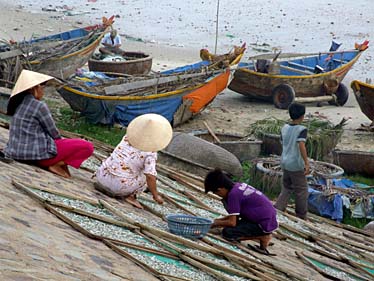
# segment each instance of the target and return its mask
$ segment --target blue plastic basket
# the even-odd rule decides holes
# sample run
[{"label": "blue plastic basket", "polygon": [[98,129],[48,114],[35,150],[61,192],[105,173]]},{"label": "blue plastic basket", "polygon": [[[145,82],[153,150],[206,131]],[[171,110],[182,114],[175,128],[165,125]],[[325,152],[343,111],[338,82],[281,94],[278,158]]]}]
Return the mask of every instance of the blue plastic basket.
[{"label": "blue plastic basket", "polygon": [[206,235],[209,230],[212,223],[212,220],[200,217],[189,215],[177,214],[173,214],[166,217],[168,223],[169,231],[174,234],[189,238],[201,238]]}]

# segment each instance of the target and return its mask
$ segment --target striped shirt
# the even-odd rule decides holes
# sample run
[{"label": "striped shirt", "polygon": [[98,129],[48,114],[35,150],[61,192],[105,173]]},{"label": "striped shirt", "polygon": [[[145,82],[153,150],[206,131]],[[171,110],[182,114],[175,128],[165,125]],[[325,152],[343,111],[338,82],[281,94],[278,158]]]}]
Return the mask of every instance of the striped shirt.
[{"label": "striped shirt", "polygon": [[52,117],[50,110],[45,103],[35,99],[33,95],[27,94],[17,108],[15,113],[12,118],[10,126],[9,139],[6,147],[4,151],[6,156],[18,160],[39,160],[53,158],[57,153],[57,151],[54,139],[60,139],[61,137]]}]

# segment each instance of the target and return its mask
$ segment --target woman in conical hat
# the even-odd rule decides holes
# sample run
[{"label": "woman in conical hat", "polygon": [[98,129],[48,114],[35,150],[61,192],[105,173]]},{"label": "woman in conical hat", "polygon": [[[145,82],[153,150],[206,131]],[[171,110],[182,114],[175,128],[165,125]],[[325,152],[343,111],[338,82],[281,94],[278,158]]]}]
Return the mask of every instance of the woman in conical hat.
[{"label": "woman in conical hat", "polygon": [[41,101],[44,94],[44,85],[54,78],[47,75],[27,70],[22,70],[9,99],[7,109],[7,114],[13,117],[10,124],[9,141],[4,151],[5,157],[21,161],[30,162],[47,169],[56,174],[65,177],[70,177],[68,165],[77,168],[93,153],[93,145],[89,142],[79,139],[62,139],[53,119],[50,111],[46,104]]},{"label": "woman in conical hat", "polygon": [[157,114],[144,114],[132,120],[127,128],[127,133],[108,158],[102,164],[96,173],[97,182],[95,188],[113,197],[119,197],[124,199],[129,203],[139,208],[142,208],[141,204],[136,200],[136,194],[144,191],[147,187],[153,196],[153,200],[162,205],[163,201],[157,192],[156,181],[157,174],[156,170],[157,152],[167,146],[171,140],[172,136],[172,129],[168,120],[162,116]]}]

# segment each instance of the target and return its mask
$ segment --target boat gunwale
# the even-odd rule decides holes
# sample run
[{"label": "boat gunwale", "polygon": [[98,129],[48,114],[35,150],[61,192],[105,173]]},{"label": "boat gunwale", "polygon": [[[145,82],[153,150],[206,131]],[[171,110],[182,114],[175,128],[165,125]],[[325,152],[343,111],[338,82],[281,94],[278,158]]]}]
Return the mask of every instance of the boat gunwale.
[{"label": "boat gunwale", "polygon": [[[360,91],[360,86],[365,86],[363,87],[369,88],[373,90],[374,90],[374,86],[373,84],[369,84],[358,80],[353,80],[350,85],[351,85],[351,88],[355,91],[353,92]],[[357,89],[356,90],[352,88],[353,86]]]},{"label": "boat gunwale", "polygon": [[[92,58],[89,59],[89,61],[96,63],[100,63],[108,65],[118,65],[123,64],[138,63],[146,61],[153,60],[153,58],[150,54],[142,53],[146,55],[146,57],[134,59],[123,61],[105,61]],[[133,53],[135,53],[134,51]]]},{"label": "boat gunwale", "polygon": [[160,94],[156,94],[145,96],[110,96],[96,95],[81,91],[68,86],[62,86],[61,88],[71,93],[90,98],[94,99],[103,100],[149,100],[163,98],[177,95],[187,91],[195,90],[204,86],[208,83],[213,79],[225,74],[228,72],[234,71],[234,66],[238,64],[243,56],[243,54],[239,54],[230,64],[227,68],[220,73],[213,77],[209,77],[205,82],[193,87],[190,87],[177,90]]},{"label": "boat gunwale", "polygon": [[149,100],[163,98],[173,96],[197,89],[202,87],[207,84],[214,79],[223,75],[226,75],[227,71],[230,71],[230,69],[226,69],[228,70],[222,72],[218,74],[213,77],[209,77],[206,81],[196,86],[183,88],[178,90],[173,91],[159,94],[154,94],[146,96],[114,96],[96,95],[78,90],[70,87],[69,86],[65,86],[61,87],[63,89],[72,93],[82,96],[94,99],[103,100]]},{"label": "boat gunwale", "polygon": [[72,93],[82,96],[94,99],[103,100],[148,100],[161,98],[168,97],[184,93],[184,92],[197,89],[207,84],[210,81],[208,81],[194,87],[190,87],[177,90],[160,94],[154,94],[146,96],[114,96],[96,95],[85,92],[80,91],[76,89],[72,88],[68,86],[63,86],[62,89],[66,90]]},{"label": "boat gunwale", "polygon": [[[35,65],[44,63],[46,61],[57,61],[66,59],[71,57],[74,56],[80,55],[80,54],[92,49],[93,47],[97,48],[96,47],[103,37],[105,33],[109,30],[109,26],[107,27],[105,27],[105,28],[101,33],[93,42],[81,49],[69,54],[55,58],[51,58],[44,61],[36,60],[35,60],[28,62],[32,65]],[[96,27],[94,24],[93,26],[88,26],[80,29],[84,29],[92,27]],[[99,28],[102,26],[98,25],[97,24],[97,28]]]},{"label": "boat gunwale", "polygon": [[318,74],[304,75],[284,75],[272,74],[257,72],[244,67],[238,67],[237,71],[242,71],[248,74],[256,76],[260,76],[269,78],[274,79],[272,78],[287,79],[305,79],[322,78],[341,71],[353,66],[361,55],[363,51],[357,51],[357,55],[353,58],[347,63],[330,71]]}]

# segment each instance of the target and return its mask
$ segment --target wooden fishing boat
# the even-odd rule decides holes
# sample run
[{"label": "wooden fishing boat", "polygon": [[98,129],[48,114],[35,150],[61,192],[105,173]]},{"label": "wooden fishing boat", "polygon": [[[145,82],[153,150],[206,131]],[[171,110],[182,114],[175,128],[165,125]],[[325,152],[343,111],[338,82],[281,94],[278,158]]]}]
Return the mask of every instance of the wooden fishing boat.
[{"label": "wooden fishing boat", "polygon": [[221,133],[215,133],[215,135],[218,139],[217,141],[214,136],[206,130],[199,130],[190,132],[190,134],[215,144],[225,149],[233,154],[238,158],[240,162],[249,161],[260,156],[262,141],[258,140],[249,139],[244,136],[235,134]]},{"label": "wooden fishing boat", "polygon": [[147,74],[150,72],[152,65],[152,56],[149,55],[142,52],[125,52],[123,58],[125,59],[123,60],[106,61],[102,59],[100,54],[94,54],[94,56],[88,60],[88,66],[90,71],[97,71],[113,73],[118,73],[132,75],[140,75]]},{"label": "wooden fishing boat", "polygon": [[[145,113],[154,113],[161,114],[171,122],[174,127],[181,124],[200,112],[221,92],[227,87],[231,74],[231,67],[219,70],[209,70],[210,62],[202,61],[197,63],[181,67],[151,76],[143,77],[131,77],[118,75],[96,79],[84,79],[87,84],[83,85],[77,76],[73,77],[62,87],[57,90],[60,94],[69,104],[73,110],[80,112],[91,123],[111,124],[116,123],[126,126],[134,118]],[[239,54],[231,64],[233,66],[237,65],[243,54]]]},{"label": "wooden fishing boat", "polygon": [[253,57],[247,62],[239,64],[239,68],[235,71],[234,78],[230,84],[229,89],[252,98],[272,101],[277,108],[286,109],[293,101],[304,102],[320,102],[327,101],[331,104],[342,106],[346,103],[349,94],[347,87],[341,83],[347,73],[359,58],[364,50],[369,46],[366,40],[362,45],[356,45],[354,50],[340,51],[334,51],[322,53],[306,54],[280,54],[262,55]]},{"label": "wooden fishing boat", "polygon": [[351,84],[351,88],[353,89],[355,96],[356,99],[359,105],[361,110],[372,122],[371,126],[374,126],[374,85],[373,85],[356,80],[354,80]]},{"label": "wooden fishing boat", "polygon": [[333,155],[334,163],[339,166],[343,168],[346,173],[351,174],[359,174],[372,177],[374,174],[374,152],[363,151],[343,150],[334,150]]},{"label": "wooden fishing boat", "polygon": [[75,73],[76,69],[82,67],[92,55],[101,40],[108,26],[107,24],[101,24],[72,30],[56,34],[38,38],[27,41],[16,42],[11,44],[5,44],[0,46],[0,82],[7,87],[12,87],[18,76],[23,68],[47,74],[56,77],[64,79]]}]

